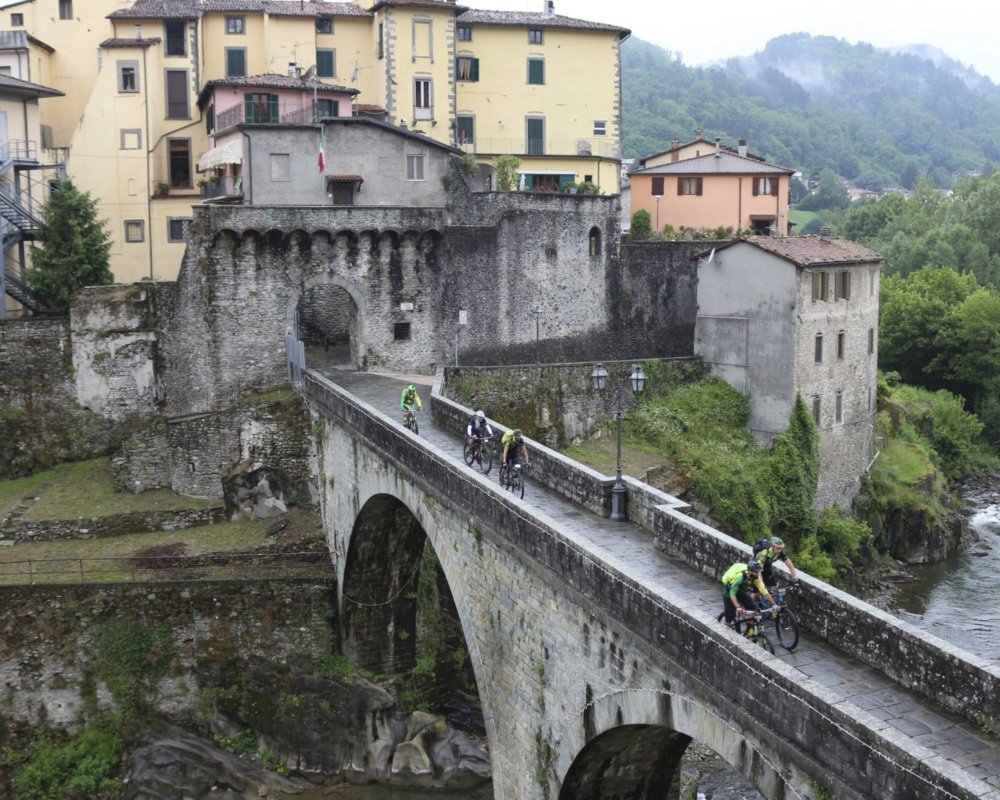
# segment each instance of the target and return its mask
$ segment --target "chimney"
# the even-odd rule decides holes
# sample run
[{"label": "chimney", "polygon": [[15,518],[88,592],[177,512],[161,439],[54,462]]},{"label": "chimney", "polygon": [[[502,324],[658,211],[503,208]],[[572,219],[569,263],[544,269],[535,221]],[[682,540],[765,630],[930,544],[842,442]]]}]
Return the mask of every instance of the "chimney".
[{"label": "chimney", "polygon": [[288,77],[297,77],[298,71],[296,62],[288,62]]},{"label": "chimney", "polygon": [[739,156],[743,157],[747,157],[747,141],[744,139],[739,139],[738,152]]},{"label": "chimney", "polygon": [[715,137],[715,156],[720,158],[721,152],[721,137]]},{"label": "chimney", "polygon": [[136,40],[140,40],[142,37],[141,29],[141,25],[136,23],[135,28],[135,36]]},{"label": "chimney", "polygon": [[694,134],[696,139],[702,139],[703,129],[699,127],[694,129]]},{"label": "chimney", "polygon": [[828,226],[823,226],[820,230],[820,238],[822,241],[829,242],[831,237],[831,228]]},{"label": "chimney", "polygon": [[680,144],[678,139],[673,139],[671,142],[671,162],[675,162],[679,160],[679,154],[678,149]]},{"label": "chimney", "polygon": [[554,5],[554,0],[543,0],[543,12],[542,14],[543,18],[550,19],[555,16]]}]

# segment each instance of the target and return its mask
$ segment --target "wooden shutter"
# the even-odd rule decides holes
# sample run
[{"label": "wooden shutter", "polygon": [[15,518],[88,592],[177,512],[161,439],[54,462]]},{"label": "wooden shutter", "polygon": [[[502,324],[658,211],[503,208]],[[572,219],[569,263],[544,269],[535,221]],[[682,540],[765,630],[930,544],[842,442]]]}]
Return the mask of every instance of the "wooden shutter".
[{"label": "wooden shutter", "polygon": [[696,190],[695,194],[700,197],[703,193],[703,178],[699,177],[695,179],[696,183]]},{"label": "wooden shutter", "polygon": [[770,191],[771,196],[778,197],[778,188],[779,178],[775,177],[770,179],[771,180]]},{"label": "wooden shutter", "polygon": [[752,179],[752,196],[759,196],[760,185],[761,179],[756,177]]}]

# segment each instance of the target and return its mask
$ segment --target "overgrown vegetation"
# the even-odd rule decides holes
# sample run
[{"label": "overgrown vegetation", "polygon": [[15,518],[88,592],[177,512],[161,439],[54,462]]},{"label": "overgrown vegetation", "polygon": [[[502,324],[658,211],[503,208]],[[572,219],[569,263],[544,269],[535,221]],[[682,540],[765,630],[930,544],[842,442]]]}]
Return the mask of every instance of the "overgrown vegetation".
[{"label": "overgrown vegetation", "polygon": [[497,157],[494,164],[496,176],[496,191],[513,191],[517,188],[518,176],[517,171],[522,163],[518,157],[510,154],[505,154]]},{"label": "overgrown vegetation", "polygon": [[94,663],[95,671],[108,687],[120,711],[127,717],[145,718],[154,705],[157,694],[157,682],[167,673],[175,654],[169,628],[165,626],[148,627],[136,618],[126,617],[101,626],[95,632],[96,659]]}]

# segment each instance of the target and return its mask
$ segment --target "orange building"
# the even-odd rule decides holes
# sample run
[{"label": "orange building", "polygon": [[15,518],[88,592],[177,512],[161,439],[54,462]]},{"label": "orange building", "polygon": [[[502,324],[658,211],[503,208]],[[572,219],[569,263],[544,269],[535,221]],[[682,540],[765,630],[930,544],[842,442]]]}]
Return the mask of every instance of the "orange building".
[{"label": "orange building", "polygon": [[641,167],[630,174],[631,214],[643,209],[649,213],[654,231],[661,232],[669,225],[677,232],[688,230],[702,231],[713,228],[729,228],[763,234],[788,235],[789,180],[794,170],[768,163],[761,158],[747,154],[744,141],[736,151],[722,146],[719,139],[711,142],[700,138],[683,145],[675,141],[669,150],[640,160]]}]

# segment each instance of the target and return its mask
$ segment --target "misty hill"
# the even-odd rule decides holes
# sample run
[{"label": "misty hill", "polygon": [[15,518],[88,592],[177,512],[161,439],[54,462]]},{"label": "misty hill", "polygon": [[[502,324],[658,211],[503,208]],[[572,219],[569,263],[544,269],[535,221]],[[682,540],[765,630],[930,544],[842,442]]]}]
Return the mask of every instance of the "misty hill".
[{"label": "misty hill", "polygon": [[917,176],[932,171],[939,184],[947,186],[956,175],[1000,165],[1000,87],[932,47],[917,46],[892,52],[829,37],[791,34],[771,40],[764,50],[748,57],[734,58],[719,66],[693,68],[683,65],[674,53],[639,39],[628,39],[622,49],[623,87],[623,156],[639,157],[665,150],[672,139],[691,141],[695,127],[703,128],[705,138],[720,136],[730,145],[740,138],[748,139],[750,151],[777,163],[813,174],[828,166],[847,179],[876,175],[886,184],[911,186]]}]

